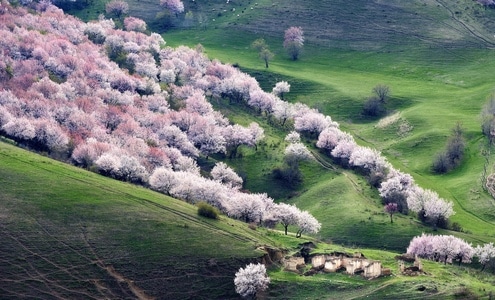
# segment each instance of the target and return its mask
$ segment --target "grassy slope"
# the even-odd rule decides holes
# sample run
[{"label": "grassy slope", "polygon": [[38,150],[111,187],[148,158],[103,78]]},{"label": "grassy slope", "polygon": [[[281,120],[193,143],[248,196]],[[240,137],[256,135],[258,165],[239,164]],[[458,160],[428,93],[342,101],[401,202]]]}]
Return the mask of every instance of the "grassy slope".
[{"label": "grassy slope", "polygon": [[278,244],[273,239],[259,232],[248,229],[246,224],[223,218],[219,221],[213,221],[197,216],[195,206],[158,194],[146,189],[119,182],[30,153],[0,142],[0,236],[2,240],[0,247],[1,258],[0,293],[4,297],[20,298],[24,297],[101,298],[116,298],[135,297],[126,281],[132,282],[146,295],[171,299],[194,298],[231,298],[235,296],[232,280],[235,271],[247,261],[260,256],[262,252],[254,250],[258,244]]},{"label": "grassy slope", "polygon": [[[297,244],[304,240],[287,237],[276,231],[250,230],[245,224],[222,217],[221,221],[213,221],[198,217],[193,206],[135,186],[119,182],[39,156],[0,142],[0,236],[2,240],[0,244],[0,290],[2,297],[47,299],[58,298],[81,298],[85,299],[155,297],[159,299],[223,299],[236,298],[233,288],[232,279],[237,268],[262,254],[254,248],[262,243],[289,249],[289,255],[296,251]],[[270,272],[272,283],[265,296],[269,298],[299,299],[303,298],[320,299],[350,299],[373,298],[387,299],[410,298],[450,299],[464,294],[464,285],[480,296],[495,291],[493,277],[465,267],[447,266],[424,261],[428,276],[412,277],[396,275],[371,281],[355,276],[332,274],[307,277],[281,271],[273,266]],[[393,252],[354,248],[319,243],[316,253],[326,253],[334,251],[361,252],[371,259],[378,259],[397,275],[397,263]]]},{"label": "grassy slope", "polygon": [[[209,57],[232,63],[239,63],[242,68],[255,76],[268,91],[277,80],[287,80],[293,85],[287,100],[304,102],[330,115],[357,138],[359,143],[380,149],[396,167],[412,174],[420,185],[437,191],[444,197],[454,201],[457,214],[452,218],[473,234],[458,234],[472,242],[494,241],[495,202],[482,191],[478,182],[483,161],[478,152],[483,141],[479,131],[478,114],[483,103],[492,90],[491,74],[495,66],[491,56],[492,11],[483,9],[470,0],[448,1],[369,1],[365,2],[333,1],[285,1],[281,3],[263,0],[254,5],[249,1],[236,1],[233,7],[226,7],[225,1],[196,2],[194,7],[186,1],[186,8],[208,20],[191,28],[165,32],[164,37],[170,46],[203,44]],[[362,178],[341,170],[334,174],[313,163],[303,166],[305,183],[292,193],[270,177],[270,170],[280,162],[283,132],[270,129],[269,138],[262,153],[243,149],[243,158],[228,162],[247,177],[247,188],[256,191],[267,191],[279,199],[291,201],[315,214],[323,224],[321,238],[349,244],[403,251],[410,237],[428,229],[408,217],[399,217],[393,225],[388,224],[388,217],[382,213],[376,193],[370,190]],[[397,135],[398,122],[383,129],[376,128],[377,120],[364,119],[360,113],[363,101],[378,82],[390,85],[393,94],[388,109],[401,112],[401,120],[411,125],[414,130],[402,136]],[[468,132],[469,148],[463,166],[449,175],[433,176],[429,169],[432,157],[443,148],[450,130],[459,120]],[[300,60],[292,63],[281,48],[283,30],[292,25],[303,26],[308,41]],[[268,70],[249,47],[250,42],[263,36],[276,54]],[[270,126],[262,119],[238,108],[224,107],[224,111],[234,120],[244,123],[254,120],[262,123],[267,130]],[[283,284],[289,276],[282,274],[279,279],[281,287],[302,295],[326,284],[312,279],[308,289],[302,289],[302,284]],[[158,10],[140,9],[136,1],[130,1],[132,14],[150,18]],[[471,289],[478,284],[466,283]],[[347,298],[359,296],[348,294]],[[87,16],[97,15],[92,11]]]}]

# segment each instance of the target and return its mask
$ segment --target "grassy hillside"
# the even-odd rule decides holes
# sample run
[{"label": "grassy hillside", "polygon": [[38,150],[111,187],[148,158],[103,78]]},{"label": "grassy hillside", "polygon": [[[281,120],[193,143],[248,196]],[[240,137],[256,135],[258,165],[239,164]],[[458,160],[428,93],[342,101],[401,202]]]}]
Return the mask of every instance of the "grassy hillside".
[{"label": "grassy hillside", "polygon": [[[280,232],[260,229],[253,231],[245,224],[223,217],[217,222],[197,216],[195,207],[136,186],[116,181],[39,156],[0,141],[0,212],[1,262],[0,291],[3,298],[26,298],[49,299],[57,298],[86,299],[114,298],[169,299],[237,299],[233,285],[233,277],[238,268],[264,254],[255,248],[261,245],[277,246],[288,250],[288,256],[298,252],[297,244],[306,240],[283,236]],[[373,298],[388,299],[409,298],[449,299],[482,296],[495,292],[493,277],[470,267],[446,266],[431,262],[423,262],[427,274],[417,277],[399,275],[394,252],[354,248],[319,243],[313,253],[328,253],[334,251],[361,252],[369,258],[380,260],[386,268],[390,268],[394,275],[371,281],[360,277],[341,274],[322,274],[308,277],[282,271],[276,264],[270,267],[270,289],[261,296],[269,299],[279,298],[290,299],[356,299]]]},{"label": "grassy hillside", "polygon": [[[370,1],[364,3],[332,1],[310,1],[304,2],[286,1],[282,4],[260,1],[257,13],[251,12],[248,2],[240,2],[247,7],[241,15],[223,14],[205,27],[167,31],[163,36],[170,46],[203,44],[210,58],[216,58],[229,63],[235,63],[258,79],[266,90],[270,90],[277,80],[287,80],[293,86],[286,98],[290,101],[299,101],[317,108],[339,122],[342,128],[352,133],[359,143],[379,149],[398,168],[411,174],[421,186],[435,190],[443,197],[453,201],[456,214],[452,220],[461,224],[465,231],[477,234],[476,240],[493,240],[495,204],[492,198],[482,190],[480,179],[484,160],[480,153],[486,143],[480,132],[479,112],[493,89],[494,83],[490,75],[495,68],[494,62],[490,58],[493,37],[489,34],[494,13],[471,1],[448,2],[444,1]],[[434,175],[431,170],[432,158],[444,147],[451,130],[458,121],[465,128],[468,141],[468,149],[461,167],[446,175]],[[387,106],[389,114],[398,116],[390,121],[362,117],[362,105],[376,84],[386,84],[391,88],[392,97]],[[292,25],[302,26],[306,33],[307,42],[300,60],[291,62],[281,46],[284,29]],[[310,195],[318,195],[332,184],[318,167],[311,169],[321,177],[320,184],[306,184],[300,191],[311,191],[307,195],[303,193],[290,200],[305,208],[316,208],[315,204],[307,204]],[[258,37],[265,38],[276,56],[267,69],[249,44]],[[351,226],[324,220],[325,227],[348,232]],[[242,169],[249,174],[248,178],[260,178],[262,170]],[[361,204],[361,195],[351,192],[346,198]],[[366,224],[370,214],[361,213],[356,223]],[[335,189],[329,193],[339,199],[343,196]],[[263,186],[267,191],[278,189],[273,184]],[[376,195],[370,194],[367,200],[377,203]],[[328,232],[330,239],[340,238]],[[359,236],[359,242],[371,246]],[[405,247],[402,241],[396,247]],[[365,235],[368,227],[362,227]]]},{"label": "grassy hillside", "polygon": [[196,207],[136,186],[119,182],[33,154],[4,143],[0,142],[0,236],[2,240],[0,244],[1,261],[0,294],[7,298],[135,298],[139,296],[181,299],[208,299],[236,297],[233,284],[234,273],[247,262],[264,254],[255,248],[263,244],[274,245],[279,243],[262,233],[248,229],[247,225],[224,217],[216,221],[197,216]]},{"label": "grassy hillside", "polygon": [[[412,175],[420,186],[431,189],[453,202],[456,213],[451,219],[462,226],[464,232],[438,231],[459,236],[475,244],[495,241],[495,201],[481,187],[480,178],[484,162],[481,151],[487,144],[480,132],[479,111],[495,87],[492,77],[495,61],[491,59],[493,48],[494,11],[485,9],[472,0],[382,1],[229,1],[185,1],[186,11],[192,11],[188,21],[184,15],[155,18],[161,10],[154,1],[130,1],[130,14],[145,18],[153,27],[164,31],[164,38],[169,46],[202,44],[209,57],[234,64],[257,78],[264,89],[269,90],[277,81],[286,80],[292,85],[286,100],[303,102],[331,116],[361,144],[379,149],[395,167]],[[432,230],[420,224],[413,216],[397,216],[394,225],[383,212],[377,192],[360,177],[347,170],[329,170],[314,162],[302,164],[303,183],[296,187],[289,187],[273,177],[272,170],[282,163],[283,137],[291,128],[282,128],[247,109],[219,102],[213,104],[231,119],[244,125],[254,120],[264,126],[267,137],[259,150],[241,149],[242,157],[226,161],[246,178],[246,189],[258,192],[267,192],[278,200],[294,203],[315,215],[323,224],[319,238],[353,247],[366,247],[371,256],[385,260],[390,268],[397,268],[391,252],[374,252],[368,248],[404,251],[412,236]],[[379,299],[416,298],[470,298],[470,291],[485,297],[491,289],[484,276],[470,269],[459,269],[427,263],[433,277],[383,279],[371,283],[341,275],[331,278],[330,283],[321,275],[309,278],[273,271],[269,297],[317,298],[330,293],[337,298],[361,299],[371,295]],[[149,257],[149,262],[158,257],[166,261],[157,265],[167,266],[166,259],[157,254],[151,258],[141,247],[161,237],[167,231],[155,228],[153,218],[141,211],[149,202],[142,200],[138,210],[136,199],[125,203],[145,220],[144,224],[116,219],[115,224],[125,229],[95,239],[116,238],[115,245],[129,244],[139,259]],[[432,158],[443,149],[452,128],[458,121],[466,129],[467,151],[460,167],[447,175],[434,175],[431,170]],[[362,115],[362,105],[376,84],[386,84],[392,89],[391,98],[387,105],[388,115],[381,118],[367,118]],[[291,61],[282,48],[283,31],[290,26],[301,26],[306,34],[306,45],[299,61]],[[166,275],[187,286],[196,280],[192,265],[200,264],[209,275],[206,256],[196,259],[197,251],[191,249],[192,260],[187,260],[188,269],[179,275]],[[267,70],[249,45],[260,36],[265,39],[276,56]],[[30,204],[36,216],[41,211],[57,226],[67,221],[59,210],[51,210],[52,204]],[[257,256],[252,247],[247,250],[225,250],[226,256],[219,260],[233,273],[230,257],[251,258]],[[165,228],[173,234],[164,236],[159,248],[170,250],[168,239],[181,230],[189,237],[189,228],[182,219]],[[103,10],[103,1],[96,1],[89,9],[73,12],[85,19],[96,18]],[[135,277],[150,276],[142,284],[155,284],[156,277],[145,268]],[[126,268],[137,260],[127,258],[125,250],[126,263],[119,266],[122,273],[137,272]],[[43,232],[40,225],[31,221],[27,231]],[[153,234],[135,232],[130,229],[143,227]],[[220,243],[203,245],[207,254],[211,250]],[[248,237],[252,246],[261,237]],[[99,257],[112,261],[112,256],[91,256],[93,260]],[[114,201],[123,197],[118,187]],[[70,228],[80,226],[70,217]],[[85,229],[80,234],[79,244],[84,242]],[[18,270],[27,268],[16,264],[8,265]],[[222,296],[224,283],[215,293]],[[9,209],[14,212],[17,206],[11,203]],[[190,239],[196,240],[205,236],[200,234]],[[104,267],[98,272],[109,275]],[[234,293],[229,282],[228,293]],[[182,239],[172,239],[173,243],[179,243]],[[170,253],[181,256],[183,251]],[[117,210],[105,202],[108,209]],[[195,210],[189,207],[191,218]],[[490,157],[489,171],[494,160]],[[315,141],[305,140],[310,146]]]},{"label": "grassy hillside", "polygon": [[[464,231],[475,234],[473,241],[489,241],[494,239],[495,201],[482,189],[480,181],[484,160],[480,153],[486,143],[480,132],[479,112],[494,86],[491,76],[495,63],[490,59],[494,40],[492,35],[494,11],[483,7],[470,0],[448,1],[372,1],[360,2],[338,1],[286,1],[282,3],[265,0],[253,3],[249,1],[207,1],[185,2],[186,11],[190,13],[186,23],[186,15],[170,16],[164,37],[169,46],[202,44],[210,58],[240,65],[241,69],[255,76],[267,91],[279,80],[288,80],[292,87],[287,97],[288,101],[299,101],[317,108],[339,122],[342,128],[352,133],[359,143],[379,149],[398,169],[410,173],[421,186],[432,189],[445,198],[453,201],[456,214],[451,221],[460,223]],[[271,171],[281,163],[282,140],[287,129],[276,129],[269,136],[263,153],[245,152],[243,158],[228,162],[247,178],[247,186],[250,190],[267,192],[278,199],[286,199],[312,210],[317,202],[326,201],[306,195],[320,195],[328,186],[347,181],[346,177],[329,180],[326,170],[316,167],[305,173],[307,181],[294,192],[272,178]],[[446,175],[434,175],[431,171],[432,158],[443,149],[452,128],[459,121],[465,129],[468,142],[468,149],[461,167]],[[391,88],[392,97],[387,105],[388,113],[399,117],[388,121],[362,117],[362,105],[376,84],[386,84]],[[364,196],[355,190],[341,194],[337,188],[330,192],[331,198],[346,199],[363,208],[363,212],[350,218],[358,224],[367,224],[380,209],[376,192]],[[306,44],[300,60],[292,62],[282,48],[283,31],[289,26],[301,26],[305,32]],[[343,240],[350,237],[348,243],[375,246],[371,241],[353,234],[341,236],[335,232],[354,232],[353,226],[363,228],[365,236],[368,227],[323,219],[324,228],[333,228],[333,234],[328,231],[321,238]],[[251,41],[263,36],[276,56],[267,70],[250,47]],[[162,10],[153,1],[138,5],[136,1],[129,1],[131,15],[141,16],[155,25],[157,12]],[[234,121],[246,124],[251,121],[265,122],[247,110],[220,104],[219,108]],[[419,231],[428,230],[420,227],[405,233],[395,227],[395,235],[404,237],[387,246],[396,249],[404,249],[407,240]],[[84,17],[94,17],[98,6],[92,6],[90,10],[77,12]],[[265,130],[272,132],[270,123],[266,121]],[[375,204],[372,210],[366,202]],[[329,211],[338,207],[329,205]]]}]

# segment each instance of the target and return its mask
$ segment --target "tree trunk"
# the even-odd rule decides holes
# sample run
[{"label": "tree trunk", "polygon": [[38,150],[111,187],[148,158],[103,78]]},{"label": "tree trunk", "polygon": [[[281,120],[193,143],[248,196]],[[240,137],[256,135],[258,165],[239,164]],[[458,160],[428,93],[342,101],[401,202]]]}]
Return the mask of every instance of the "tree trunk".
[{"label": "tree trunk", "polygon": [[289,234],[287,233],[288,229],[288,225],[286,225],[285,227],[284,225],[285,231],[285,235]]},{"label": "tree trunk", "polygon": [[393,214],[390,214],[390,222],[393,223]]}]

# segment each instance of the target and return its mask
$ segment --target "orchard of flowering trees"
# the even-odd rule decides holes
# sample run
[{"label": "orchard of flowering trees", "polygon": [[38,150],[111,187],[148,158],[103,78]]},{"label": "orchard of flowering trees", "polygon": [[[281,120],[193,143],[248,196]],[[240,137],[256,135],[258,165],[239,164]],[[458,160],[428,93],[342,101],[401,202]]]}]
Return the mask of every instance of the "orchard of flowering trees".
[{"label": "orchard of flowering trees", "polygon": [[[283,220],[277,209],[279,205],[265,194],[251,194],[240,192],[243,180],[224,163],[217,163],[210,173],[210,179],[201,175],[196,160],[200,155],[206,158],[215,153],[228,153],[234,158],[240,146],[255,147],[264,136],[263,130],[256,122],[244,127],[230,122],[212,108],[206,97],[225,97],[236,103],[242,102],[271,115],[276,103],[284,103],[277,96],[262,91],[256,80],[233,67],[209,60],[201,51],[201,47],[194,49],[185,47],[169,48],[158,34],[145,35],[146,24],[137,18],[128,17],[123,20],[125,31],[116,29],[113,21],[102,17],[97,21],[85,23],[65,14],[56,7],[44,2],[28,4],[37,12],[21,7],[11,7],[8,2],[1,0],[0,45],[0,134],[38,151],[44,151],[51,155],[117,179],[149,186],[158,191],[192,203],[205,202],[214,206],[229,216],[248,222],[272,225]],[[319,232],[321,224],[307,212],[295,209],[292,223],[298,234]],[[114,0],[107,7],[112,13],[120,6],[119,13],[126,14],[125,5]],[[173,5],[180,10],[180,1],[163,1],[164,5]]]}]

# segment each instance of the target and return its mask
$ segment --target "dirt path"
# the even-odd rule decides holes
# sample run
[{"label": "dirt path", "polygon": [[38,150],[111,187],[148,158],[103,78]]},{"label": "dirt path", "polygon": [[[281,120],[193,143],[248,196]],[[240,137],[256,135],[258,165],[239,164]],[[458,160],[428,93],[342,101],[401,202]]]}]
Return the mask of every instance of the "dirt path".
[{"label": "dirt path", "polygon": [[442,1],[440,0],[435,0],[437,3],[450,13],[451,17],[452,20],[458,24],[468,32],[473,37],[483,42],[483,43],[492,47],[495,46],[494,42],[490,41],[485,37],[476,31],[469,25],[461,19],[457,18],[455,12]]},{"label": "dirt path", "polygon": [[[106,270],[107,273],[119,283],[125,283],[137,299],[144,300],[151,300],[156,298],[149,296],[141,289],[134,283],[134,281],[127,278],[123,275],[115,270],[115,268],[111,265],[107,265],[97,254],[92,246],[88,241],[87,236],[83,231],[84,241],[89,249],[96,259],[95,263],[102,269]],[[95,280],[94,283],[98,290],[102,292],[105,291],[111,291],[100,282]]]}]

